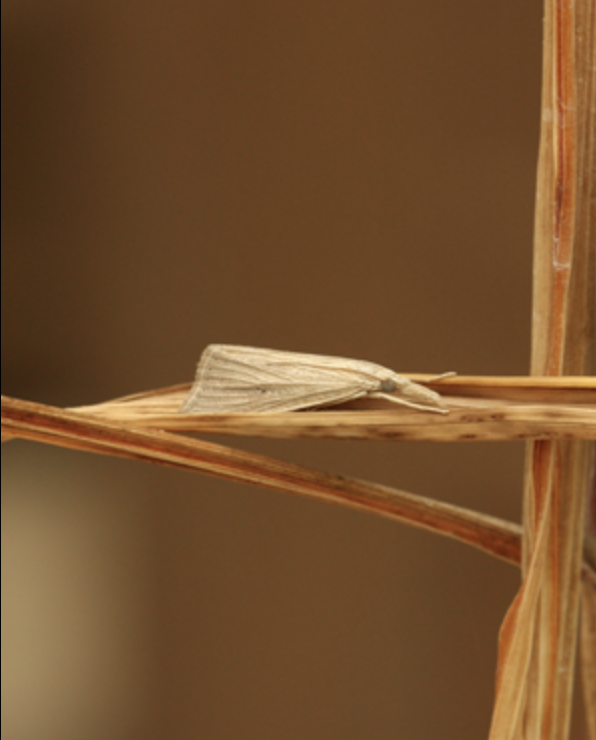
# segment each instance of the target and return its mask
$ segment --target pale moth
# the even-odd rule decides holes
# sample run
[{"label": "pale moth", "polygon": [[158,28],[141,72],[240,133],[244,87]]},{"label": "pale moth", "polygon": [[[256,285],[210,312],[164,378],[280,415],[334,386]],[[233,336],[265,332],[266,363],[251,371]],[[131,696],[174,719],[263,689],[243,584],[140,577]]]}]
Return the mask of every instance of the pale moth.
[{"label": "pale moth", "polygon": [[283,412],[333,405],[362,397],[384,398],[398,404],[420,410],[447,414],[448,410],[439,394],[388,369],[367,361],[231,345],[214,344],[207,347],[200,358],[194,383],[179,412],[187,414],[213,414]]}]

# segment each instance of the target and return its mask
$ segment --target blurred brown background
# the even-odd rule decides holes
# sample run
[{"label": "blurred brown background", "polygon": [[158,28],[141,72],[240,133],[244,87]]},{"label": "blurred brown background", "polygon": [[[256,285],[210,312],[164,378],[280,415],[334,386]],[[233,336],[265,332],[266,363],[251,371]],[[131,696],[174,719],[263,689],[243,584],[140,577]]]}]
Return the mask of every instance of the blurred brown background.
[{"label": "blurred brown background", "polygon": [[[71,406],[192,379],[200,351],[211,341],[360,357],[403,371],[525,375],[528,369],[533,198],[539,119],[541,3],[502,2],[298,1],[86,0],[2,0],[2,393]],[[299,738],[479,740],[488,734],[498,627],[519,581],[515,569],[454,543],[381,519],[276,493],[127,462],[13,442],[2,449],[2,740]],[[232,440],[233,444],[339,473],[366,478],[518,520],[523,448],[517,444],[443,445]]]}]

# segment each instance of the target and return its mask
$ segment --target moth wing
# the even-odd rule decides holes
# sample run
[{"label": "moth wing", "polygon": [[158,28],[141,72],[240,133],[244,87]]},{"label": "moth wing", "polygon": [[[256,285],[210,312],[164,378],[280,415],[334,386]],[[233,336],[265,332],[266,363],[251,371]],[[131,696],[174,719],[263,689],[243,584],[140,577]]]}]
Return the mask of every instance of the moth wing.
[{"label": "moth wing", "polygon": [[215,387],[205,386],[194,390],[179,410],[183,413],[202,414],[233,413],[286,412],[341,403],[366,395],[367,390],[350,387],[329,387],[288,384],[274,384],[276,385],[250,387],[240,391],[219,386]]},{"label": "moth wing", "polygon": [[371,392],[378,389],[381,382],[390,378],[396,380],[398,385],[410,383],[406,378],[397,375],[392,371],[379,365],[366,361],[340,357],[247,347],[232,345],[210,345],[203,354],[204,358],[207,354],[210,359],[205,364],[215,369],[213,362],[217,360],[217,373],[221,368],[220,363],[238,363],[257,373],[270,372],[272,378],[293,383],[304,381],[314,384],[318,383],[322,385],[329,384],[359,385]]},{"label": "moth wing", "polygon": [[219,413],[280,412],[311,408],[342,402],[363,396],[376,387],[375,381],[358,373],[346,371],[345,362],[338,358],[334,358],[229,345],[211,345],[204,352],[198,366],[195,382],[180,411],[184,413]]}]

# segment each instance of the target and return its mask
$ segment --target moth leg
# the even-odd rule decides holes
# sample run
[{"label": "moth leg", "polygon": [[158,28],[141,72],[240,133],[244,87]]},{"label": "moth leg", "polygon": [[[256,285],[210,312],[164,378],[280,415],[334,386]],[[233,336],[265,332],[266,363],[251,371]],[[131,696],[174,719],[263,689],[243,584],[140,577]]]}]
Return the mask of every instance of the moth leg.
[{"label": "moth leg", "polygon": [[397,404],[424,411],[428,411],[436,413],[446,414],[450,413],[448,409],[437,406],[424,405],[413,402],[387,394],[380,392],[377,392],[369,394],[370,397],[383,398]]}]

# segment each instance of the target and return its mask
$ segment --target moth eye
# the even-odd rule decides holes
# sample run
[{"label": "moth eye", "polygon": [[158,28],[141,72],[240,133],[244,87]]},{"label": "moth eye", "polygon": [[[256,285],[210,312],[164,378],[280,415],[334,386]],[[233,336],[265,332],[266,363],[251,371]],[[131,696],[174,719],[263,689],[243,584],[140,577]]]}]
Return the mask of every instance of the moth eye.
[{"label": "moth eye", "polygon": [[386,379],[381,381],[380,386],[380,391],[383,393],[391,393],[396,390],[396,384],[394,380],[390,379]]}]

